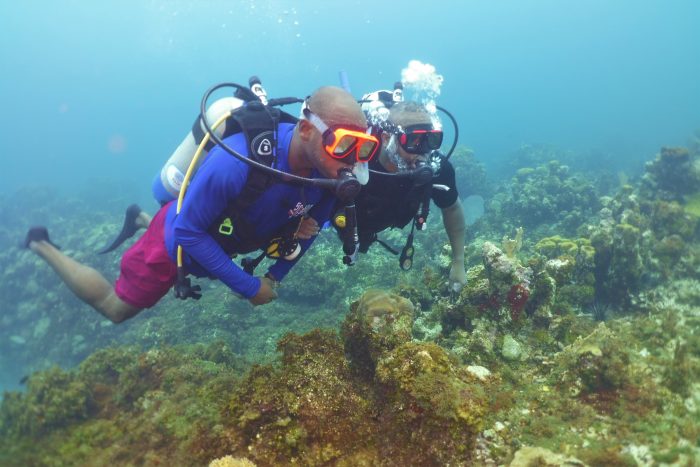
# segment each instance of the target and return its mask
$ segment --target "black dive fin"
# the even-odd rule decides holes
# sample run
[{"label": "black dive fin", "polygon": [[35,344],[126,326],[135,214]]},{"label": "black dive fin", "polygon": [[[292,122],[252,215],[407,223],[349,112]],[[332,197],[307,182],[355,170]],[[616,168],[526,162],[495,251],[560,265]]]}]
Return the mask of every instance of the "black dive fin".
[{"label": "black dive fin", "polygon": [[137,204],[132,204],[127,208],[123,225],[119,235],[107,246],[98,251],[99,254],[104,254],[113,251],[128,239],[134,235],[139,229],[136,223],[137,218],[141,212],[141,208]]},{"label": "black dive fin", "polygon": [[46,227],[42,226],[36,226],[30,228],[25,238],[25,240],[22,246],[25,248],[29,248],[30,242],[34,241],[36,242],[41,241],[45,241],[54,246],[55,248],[60,249],[60,247],[52,242],[49,238],[48,231]]}]

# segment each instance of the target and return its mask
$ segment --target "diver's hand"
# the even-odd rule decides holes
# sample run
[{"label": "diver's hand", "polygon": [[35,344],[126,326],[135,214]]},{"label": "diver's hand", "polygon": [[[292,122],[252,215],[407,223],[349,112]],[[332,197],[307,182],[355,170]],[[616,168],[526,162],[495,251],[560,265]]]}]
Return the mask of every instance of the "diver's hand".
[{"label": "diver's hand", "polygon": [[320,230],[319,226],[315,219],[311,217],[306,217],[301,220],[299,227],[295,236],[299,239],[305,240],[317,235]]},{"label": "diver's hand", "polygon": [[254,306],[263,305],[269,303],[274,299],[278,298],[278,294],[275,290],[276,284],[274,281],[266,277],[260,277],[261,284],[260,289],[256,295],[249,299],[249,302]]},{"label": "diver's hand", "polygon": [[463,288],[467,283],[466,274],[463,262],[460,261],[458,264],[452,263],[449,275],[449,281],[450,291],[456,293],[460,293]]}]

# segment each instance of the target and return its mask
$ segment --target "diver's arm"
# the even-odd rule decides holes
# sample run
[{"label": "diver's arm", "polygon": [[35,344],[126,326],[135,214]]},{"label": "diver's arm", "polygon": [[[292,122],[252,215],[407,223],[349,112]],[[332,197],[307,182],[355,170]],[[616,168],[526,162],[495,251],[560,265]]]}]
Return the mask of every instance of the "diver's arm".
[{"label": "diver's arm", "polygon": [[[300,254],[293,260],[287,260],[280,258],[269,268],[268,273],[276,282],[281,282],[288,273],[301,258],[315,240],[318,235],[314,235],[307,239],[301,240],[299,242],[301,249]],[[321,200],[309,212],[309,217],[313,218],[319,226],[323,224],[330,219],[330,215],[335,205],[335,197],[330,195],[324,194]]]},{"label": "diver's arm", "polygon": [[229,202],[239,194],[246,181],[248,170],[247,166],[216,147],[210,153],[207,159],[198,170],[197,175],[192,181],[186,193],[180,213],[173,223],[175,242],[183,247],[184,251],[209,273],[220,280],[236,293],[246,298],[252,298],[257,294],[261,286],[260,279],[247,274],[228,257],[221,247],[207,232],[209,227],[225,209]]},{"label": "diver's arm", "polygon": [[455,290],[460,290],[466,283],[466,276],[464,262],[464,247],[465,243],[466,223],[461,202],[458,198],[451,206],[442,209],[443,221],[444,227],[450,243],[452,256],[449,277],[451,287]]},{"label": "diver's arm", "polygon": [[464,247],[466,228],[466,224],[463,211],[456,184],[456,176],[454,168],[450,162],[443,156],[440,160],[440,169],[438,175],[433,183],[441,184],[450,188],[446,191],[433,189],[432,198],[436,205],[441,208],[443,216],[443,224],[451,246],[451,266],[449,276],[451,290],[458,291],[466,284],[466,276],[464,262]]}]

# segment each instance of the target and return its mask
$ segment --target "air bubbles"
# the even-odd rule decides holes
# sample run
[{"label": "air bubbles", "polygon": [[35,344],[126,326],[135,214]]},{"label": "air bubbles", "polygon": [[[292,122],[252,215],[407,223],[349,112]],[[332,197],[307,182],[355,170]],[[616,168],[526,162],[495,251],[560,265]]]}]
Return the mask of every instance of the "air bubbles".
[{"label": "air bubbles", "polygon": [[401,74],[403,87],[412,94],[412,99],[422,103],[431,115],[435,128],[440,128],[441,124],[437,115],[437,110],[435,100],[440,94],[443,81],[443,76],[436,72],[436,68],[432,65],[427,63],[423,63],[418,60],[411,60],[406,68],[402,70]]},{"label": "air bubbles", "polygon": [[434,98],[440,95],[440,90],[443,80],[443,76],[437,73],[435,68],[432,64],[423,63],[417,60],[411,60],[406,68],[402,69],[402,84],[416,92],[426,93],[429,97]]}]

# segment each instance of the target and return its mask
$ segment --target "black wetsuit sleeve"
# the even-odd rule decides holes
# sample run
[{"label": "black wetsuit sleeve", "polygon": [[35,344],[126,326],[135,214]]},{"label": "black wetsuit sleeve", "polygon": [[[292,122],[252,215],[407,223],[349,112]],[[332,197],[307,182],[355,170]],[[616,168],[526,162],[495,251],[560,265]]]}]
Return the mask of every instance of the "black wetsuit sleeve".
[{"label": "black wetsuit sleeve", "polygon": [[441,160],[441,167],[438,176],[433,180],[433,184],[440,184],[449,187],[449,191],[444,191],[433,188],[431,197],[437,206],[442,209],[452,206],[457,200],[459,196],[456,185],[456,174],[453,166],[447,159],[443,158]]}]

